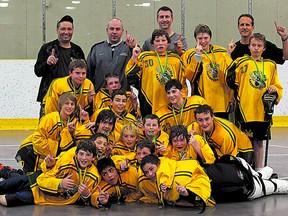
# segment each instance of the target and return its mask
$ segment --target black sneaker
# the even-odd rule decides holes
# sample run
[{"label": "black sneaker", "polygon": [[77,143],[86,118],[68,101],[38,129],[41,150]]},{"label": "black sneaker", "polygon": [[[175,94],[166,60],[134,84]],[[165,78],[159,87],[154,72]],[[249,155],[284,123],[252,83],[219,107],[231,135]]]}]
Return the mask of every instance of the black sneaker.
[{"label": "black sneaker", "polygon": [[277,173],[273,173],[271,176],[271,179],[278,179],[279,177]]},{"label": "black sneaker", "polygon": [[9,166],[6,166],[1,163],[0,164],[0,178],[2,178],[7,179],[10,172],[15,170]]},{"label": "black sneaker", "polygon": [[11,171],[10,169],[5,166],[4,167],[0,169],[0,178],[7,179],[9,174]]}]

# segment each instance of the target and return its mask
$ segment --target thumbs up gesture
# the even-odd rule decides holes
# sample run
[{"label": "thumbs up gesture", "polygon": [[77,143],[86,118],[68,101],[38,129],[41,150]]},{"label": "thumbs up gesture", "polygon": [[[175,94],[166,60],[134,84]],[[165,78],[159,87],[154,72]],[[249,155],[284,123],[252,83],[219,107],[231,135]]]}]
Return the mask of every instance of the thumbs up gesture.
[{"label": "thumbs up gesture", "polygon": [[85,197],[85,198],[90,196],[91,194],[91,193],[88,187],[89,180],[88,179],[84,182],[86,183],[83,183],[79,184],[78,189],[79,194],[84,197]]},{"label": "thumbs up gesture", "polygon": [[58,59],[58,58],[55,57],[55,49],[53,48],[51,52],[51,55],[48,57],[47,62],[48,65],[55,65],[57,63]]}]

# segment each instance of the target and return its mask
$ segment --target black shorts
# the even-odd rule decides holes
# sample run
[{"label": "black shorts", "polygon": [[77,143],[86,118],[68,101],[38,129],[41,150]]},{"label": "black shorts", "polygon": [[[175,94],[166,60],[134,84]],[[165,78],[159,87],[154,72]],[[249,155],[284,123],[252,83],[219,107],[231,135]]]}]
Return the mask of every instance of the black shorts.
[{"label": "black shorts", "polygon": [[245,123],[241,123],[241,130],[248,136],[250,140],[266,140],[267,138],[267,136],[269,136],[269,140],[271,139],[271,135],[270,130],[268,131],[267,132],[269,124],[268,122],[247,122]]}]

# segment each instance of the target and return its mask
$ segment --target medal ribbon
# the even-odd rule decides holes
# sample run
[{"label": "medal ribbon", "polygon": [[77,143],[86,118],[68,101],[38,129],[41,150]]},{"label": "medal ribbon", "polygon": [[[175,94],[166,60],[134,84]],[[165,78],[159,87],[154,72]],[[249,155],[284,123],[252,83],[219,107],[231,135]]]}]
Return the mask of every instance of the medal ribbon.
[{"label": "medal ribbon", "polygon": [[[83,88],[81,84],[79,91],[80,90],[79,92],[78,90],[79,94],[79,99],[77,101],[77,105],[79,105],[81,97],[82,97]],[[77,91],[77,90],[74,84],[73,85],[73,89],[74,87],[73,92],[75,97],[78,98],[76,97]]]},{"label": "medal ribbon", "polygon": [[67,122],[66,126],[65,124],[64,126],[64,123],[62,119],[60,113],[59,115],[60,119],[60,123],[63,129],[64,127],[67,126],[68,123],[69,125],[70,122],[70,115]]},{"label": "medal ribbon", "polygon": [[210,66],[210,68],[211,66],[213,70],[217,68],[216,59],[216,57],[212,49],[210,50],[211,52],[215,63],[213,63],[213,62],[209,56],[204,50],[203,52],[204,54],[208,59],[210,63],[209,62]]},{"label": "medal ribbon", "polygon": [[264,62],[262,57],[262,71],[259,70],[257,63],[254,58],[251,57],[251,61],[252,59],[256,67],[257,71],[258,73],[259,71],[260,76],[260,80],[264,83],[265,83],[264,80]]},{"label": "medal ribbon", "polygon": [[160,58],[157,52],[155,51],[157,58],[159,66],[160,66],[161,73],[164,77],[165,72],[167,68],[168,60],[168,56],[166,51],[165,55],[165,65],[164,69],[163,66],[161,62]]},{"label": "medal ribbon", "polygon": [[132,120],[126,119],[125,116],[122,116],[118,114],[115,112],[114,112],[116,116],[117,117],[122,120],[123,120],[123,121],[125,125],[125,122],[131,123],[135,125],[134,121]]},{"label": "medal ribbon", "polygon": [[84,183],[86,176],[88,168],[89,167],[86,167],[84,172],[83,179],[82,177],[81,173],[82,175],[82,171],[79,167],[78,169],[79,179],[79,184]]},{"label": "medal ribbon", "polygon": [[185,101],[184,101],[181,106],[180,111],[180,115],[179,124],[178,124],[177,117],[176,116],[174,107],[172,105],[172,112],[174,120],[176,124],[177,125],[182,125],[183,124],[182,119],[183,112]]}]

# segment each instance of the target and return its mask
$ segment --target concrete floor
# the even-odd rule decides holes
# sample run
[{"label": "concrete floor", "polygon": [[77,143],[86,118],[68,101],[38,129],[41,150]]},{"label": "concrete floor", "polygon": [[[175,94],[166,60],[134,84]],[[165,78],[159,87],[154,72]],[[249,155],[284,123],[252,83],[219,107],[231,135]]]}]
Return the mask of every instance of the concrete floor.
[{"label": "concrete floor", "polygon": [[[29,215],[54,216],[95,215],[115,215],[120,216],[135,215],[139,216],[146,215],[166,215],[179,215],[198,214],[200,209],[182,208],[177,208],[167,207],[159,210],[157,206],[134,203],[124,205],[114,205],[108,210],[98,210],[92,207],[87,207],[74,205],[68,206],[37,206],[35,205],[9,208],[0,206],[0,216],[12,215],[15,216],[24,216]],[[214,207],[207,207],[205,212],[201,215],[214,216],[226,216],[236,214],[237,216],[242,215],[248,216],[256,215],[279,216],[286,215],[288,211],[288,195],[274,195],[247,202],[236,203],[218,204]],[[288,145],[286,145],[288,138],[288,128],[272,128],[272,139],[269,144],[269,150],[268,165],[274,168],[275,172],[279,173],[279,178],[288,180],[288,166],[287,168]],[[4,164],[19,168],[20,167],[15,161],[14,156],[21,141],[34,131],[0,131],[0,162]]]}]

